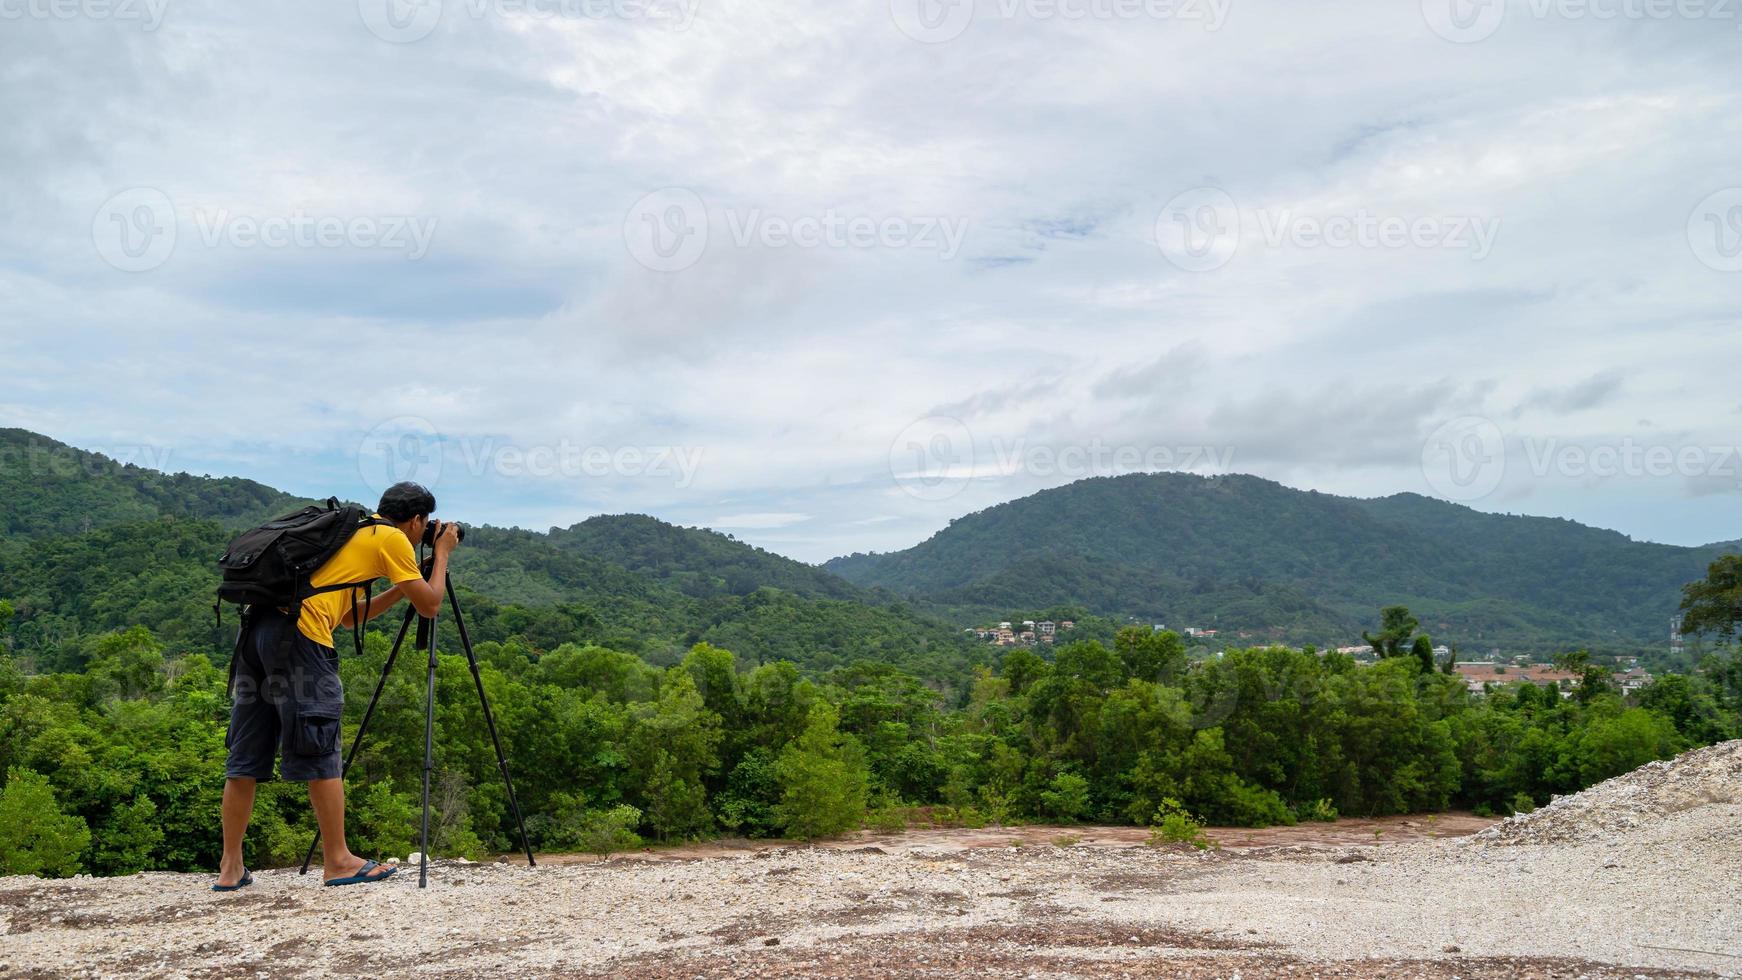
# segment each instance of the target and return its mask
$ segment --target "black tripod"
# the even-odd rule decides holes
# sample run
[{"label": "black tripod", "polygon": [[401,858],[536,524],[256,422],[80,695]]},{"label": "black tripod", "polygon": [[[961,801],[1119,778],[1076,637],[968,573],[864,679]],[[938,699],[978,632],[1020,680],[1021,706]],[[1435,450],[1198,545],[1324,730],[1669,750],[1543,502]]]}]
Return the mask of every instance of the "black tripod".
[{"label": "black tripod", "polygon": [[[435,617],[419,618],[415,608],[408,608],[382,672],[344,761],[343,773],[348,774],[414,618],[419,621],[415,645],[427,650],[427,681],[422,799],[421,847],[419,875],[419,888],[426,887],[429,858],[430,786],[434,762],[434,721],[437,663]],[[481,677],[478,660],[473,649],[450,575],[444,582],[447,600],[452,609],[462,647],[465,653],[507,792],[507,797],[530,866],[536,866],[508,768]],[[320,838],[318,829],[299,872],[306,875]]]}]

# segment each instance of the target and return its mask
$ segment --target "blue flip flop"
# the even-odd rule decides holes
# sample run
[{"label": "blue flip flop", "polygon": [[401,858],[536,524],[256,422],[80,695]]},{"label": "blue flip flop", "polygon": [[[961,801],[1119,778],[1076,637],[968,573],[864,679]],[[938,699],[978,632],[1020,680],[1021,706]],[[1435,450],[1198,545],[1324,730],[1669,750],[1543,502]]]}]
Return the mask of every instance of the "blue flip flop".
[{"label": "blue flip flop", "polygon": [[233,885],[227,885],[215,884],[210,888],[215,892],[234,892],[253,884],[254,880],[252,874],[245,869],[242,877],[240,881]]},{"label": "blue flip flop", "polygon": [[369,876],[371,871],[381,866],[378,862],[371,860],[366,862],[354,875],[326,881],[325,886],[339,886],[370,883],[382,881],[394,875],[397,871],[398,867],[390,867],[384,874]]}]

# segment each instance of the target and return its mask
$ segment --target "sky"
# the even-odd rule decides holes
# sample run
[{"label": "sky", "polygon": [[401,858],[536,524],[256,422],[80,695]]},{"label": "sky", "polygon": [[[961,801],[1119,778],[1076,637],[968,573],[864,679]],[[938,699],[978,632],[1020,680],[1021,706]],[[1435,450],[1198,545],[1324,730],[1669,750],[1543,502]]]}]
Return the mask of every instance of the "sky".
[{"label": "sky", "polygon": [[964,514],[1079,478],[1156,470],[1254,473],[1292,486],[1363,497],[1415,491],[1498,512],[1556,515],[1676,545],[1742,539],[1742,5],[1720,0],[862,0],[363,0],[236,4],[165,0],[0,0],[0,421],[155,468],[248,477],[304,495],[371,499],[396,478],[427,482],[448,518],[540,529],[626,511],[719,530],[802,561],[911,546]]}]

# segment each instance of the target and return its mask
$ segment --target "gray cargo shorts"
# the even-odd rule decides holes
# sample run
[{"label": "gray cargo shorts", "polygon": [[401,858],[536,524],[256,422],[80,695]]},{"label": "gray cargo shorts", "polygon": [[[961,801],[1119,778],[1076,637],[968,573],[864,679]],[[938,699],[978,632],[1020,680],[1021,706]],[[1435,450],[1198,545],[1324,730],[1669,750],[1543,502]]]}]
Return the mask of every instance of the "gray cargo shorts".
[{"label": "gray cargo shorts", "polygon": [[342,776],[340,730],[344,702],[336,652],[305,637],[286,613],[273,609],[250,611],[236,648],[230,692],[233,707],[225,743],[228,753],[225,776],[272,780],[275,758],[282,754],[281,773],[283,780],[301,782]]}]

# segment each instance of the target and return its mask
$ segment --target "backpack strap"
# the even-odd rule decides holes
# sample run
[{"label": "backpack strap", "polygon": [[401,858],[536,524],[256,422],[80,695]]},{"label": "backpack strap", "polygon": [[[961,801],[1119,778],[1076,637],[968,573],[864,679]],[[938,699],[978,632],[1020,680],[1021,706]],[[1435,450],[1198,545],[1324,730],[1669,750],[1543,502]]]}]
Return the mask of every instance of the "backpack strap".
[{"label": "backpack strap", "polygon": [[[364,631],[372,602],[372,580],[352,586],[353,634],[356,654],[359,661],[364,656]],[[364,599],[360,615],[357,611],[356,595],[360,587]]]}]

